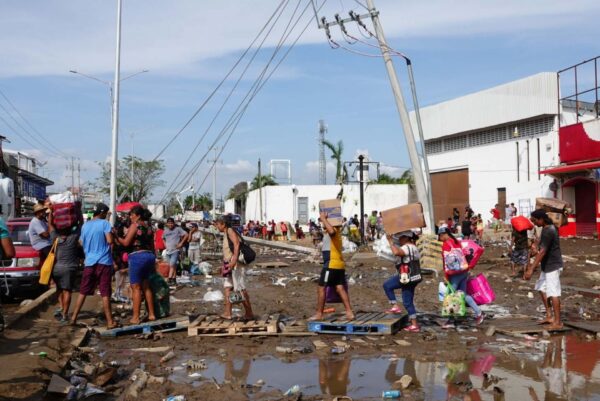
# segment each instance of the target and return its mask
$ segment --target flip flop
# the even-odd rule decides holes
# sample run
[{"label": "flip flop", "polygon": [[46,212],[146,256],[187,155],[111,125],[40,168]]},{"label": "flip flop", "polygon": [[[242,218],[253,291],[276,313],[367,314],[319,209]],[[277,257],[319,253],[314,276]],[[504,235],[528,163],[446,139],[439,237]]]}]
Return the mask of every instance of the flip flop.
[{"label": "flip flop", "polygon": [[323,320],[323,317],[319,317],[315,315],[313,315],[313,316],[307,319],[307,321],[311,321],[311,322],[315,321],[319,321]]},{"label": "flip flop", "polygon": [[539,320],[538,319],[537,324],[540,325],[552,324],[553,322],[552,320],[544,319],[543,320]]},{"label": "flip flop", "polygon": [[224,320],[229,320],[227,321],[233,320],[233,317],[228,317],[223,315],[219,315],[220,318]]},{"label": "flip flop", "polygon": [[120,328],[123,326],[119,323],[114,323],[111,325],[107,325],[106,328],[108,330],[119,328]]}]

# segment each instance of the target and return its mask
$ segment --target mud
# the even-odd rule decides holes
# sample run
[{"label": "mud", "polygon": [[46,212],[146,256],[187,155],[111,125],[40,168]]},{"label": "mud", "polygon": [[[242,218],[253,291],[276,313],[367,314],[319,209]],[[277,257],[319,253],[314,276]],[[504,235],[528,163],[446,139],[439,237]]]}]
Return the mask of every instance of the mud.
[{"label": "mud", "polygon": [[[489,245],[474,273],[484,272],[498,296],[493,307],[487,309],[489,318],[481,327],[476,327],[471,317],[464,320],[457,330],[443,330],[440,325],[437,291],[440,278],[429,276],[418,286],[415,300],[423,330],[420,334],[400,332],[393,336],[355,336],[346,338],[330,335],[299,337],[234,337],[224,338],[188,337],[186,332],[169,333],[157,341],[129,336],[108,339],[92,338],[87,353],[80,357],[92,364],[118,366],[119,374],[104,388],[116,399],[130,383],[129,378],[134,369],[141,366],[150,374],[167,378],[166,383],[148,385],[138,399],[160,400],[170,395],[184,395],[190,400],[272,400],[299,399],[297,395],[286,397],[282,394],[293,385],[300,385],[303,400],[330,400],[345,394],[355,400],[380,399],[382,391],[398,387],[397,381],[404,373],[413,377],[413,385],[403,391],[403,399],[424,400],[468,399],[477,400],[600,399],[600,342],[587,333],[574,331],[565,336],[529,339],[484,334],[496,315],[503,314],[537,316],[541,303],[533,288],[537,274],[531,282],[508,278],[510,269],[507,258],[501,256],[508,250],[502,245]],[[255,314],[280,314],[292,320],[303,320],[314,313],[317,284],[311,281],[319,272],[321,266],[301,261],[306,257],[284,252],[262,250],[258,262],[277,260],[288,263],[289,267],[270,269],[254,268],[248,277],[250,294]],[[348,262],[347,274],[353,281],[349,290],[355,311],[380,311],[388,306],[381,285],[394,272],[392,263],[368,257],[359,263]],[[600,261],[599,241],[578,239],[561,241],[562,252],[567,258],[561,284],[591,288],[600,283],[599,267],[584,261]],[[209,288],[222,289],[218,279],[205,283],[203,276],[196,276],[194,284],[180,286],[171,294],[175,301],[171,304],[173,315],[192,315],[221,312],[222,304],[202,302],[202,298]],[[564,289],[562,299],[565,318],[600,320],[600,300]],[[160,360],[164,353],[143,353],[130,351],[135,348],[171,346],[177,357],[161,365]],[[332,346],[334,341],[345,341],[349,347],[343,355],[332,355],[329,348],[316,349],[312,342],[316,338]],[[281,354],[276,352],[276,346],[305,347],[313,351],[306,354]],[[208,368],[190,371],[184,366],[188,360],[204,360]],[[535,293],[533,300],[528,297],[529,291]]]}]

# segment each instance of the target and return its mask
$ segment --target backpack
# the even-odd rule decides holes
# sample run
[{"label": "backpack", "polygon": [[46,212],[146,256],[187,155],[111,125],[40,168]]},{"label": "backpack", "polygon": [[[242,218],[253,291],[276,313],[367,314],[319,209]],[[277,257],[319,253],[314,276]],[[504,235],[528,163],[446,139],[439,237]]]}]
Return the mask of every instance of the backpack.
[{"label": "backpack", "polygon": [[[247,265],[253,262],[256,258],[256,254],[254,250],[245,242],[243,238],[238,232],[234,230],[240,241],[239,250],[240,250],[238,260],[239,263]],[[227,230],[225,234],[229,245],[229,248],[232,253],[234,252],[234,247],[233,243],[229,237]]]}]

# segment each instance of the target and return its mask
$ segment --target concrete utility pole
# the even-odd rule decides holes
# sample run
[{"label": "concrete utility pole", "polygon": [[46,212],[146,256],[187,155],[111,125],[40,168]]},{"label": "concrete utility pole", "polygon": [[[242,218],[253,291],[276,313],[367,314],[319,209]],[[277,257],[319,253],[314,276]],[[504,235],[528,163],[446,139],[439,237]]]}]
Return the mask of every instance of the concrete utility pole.
[{"label": "concrete utility pole", "polygon": [[364,159],[364,155],[358,155],[359,163],[359,172],[360,204],[360,226],[361,244],[365,244],[365,231],[364,208],[364,178],[363,173]]},{"label": "concrete utility pole", "polygon": [[134,136],[135,134],[136,133],[132,132],[128,135],[130,136],[131,144],[131,169],[130,173],[131,177],[130,179],[131,183],[131,188],[130,201],[135,201],[134,198]]},{"label": "concrete utility pole", "polygon": [[212,205],[212,209],[211,213],[214,220],[216,217],[216,190],[217,172],[217,168],[216,168],[218,161],[218,152],[219,148],[217,147],[213,147],[212,150],[214,150],[215,154],[214,160],[208,160],[208,163],[213,163],[213,180]]},{"label": "concrete utility pole", "polygon": [[116,215],[115,211],[116,207],[117,191],[118,145],[119,113],[120,66],[121,34],[121,22],[122,0],[117,0],[117,25],[116,48],[116,58],[114,84],[114,89],[112,103],[112,140],[111,163],[110,190],[110,202],[109,206],[111,213],[110,221],[113,226],[116,220]]},{"label": "concrete utility pole", "polygon": [[419,202],[423,205],[425,220],[429,225],[430,230],[434,230],[434,223],[432,206],[430,203],[425,184],[425,180],[421,163],[417,150],[416,143],[409,116],[398,79],[384,34],[383,30],[378,17],[378,13],[374,6],[373,0],[367,0],[367,4],[379,43],[396,103],[402,126],[413,171],[413,177],[415,184]]},{"label": "concrete utility pole", "polygon": [[261,164],[261,160],[259,157],[258,162],[258,178],[257,176],[259,191],[259,207],[260,217],[259,222],[263,220],[263,212],[262,191],[262,185]]}]

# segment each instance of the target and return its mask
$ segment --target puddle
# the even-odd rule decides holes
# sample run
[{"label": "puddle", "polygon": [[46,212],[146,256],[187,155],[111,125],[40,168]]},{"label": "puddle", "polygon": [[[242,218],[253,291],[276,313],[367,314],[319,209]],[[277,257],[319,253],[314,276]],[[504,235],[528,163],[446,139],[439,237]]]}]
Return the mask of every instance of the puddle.
[{"label": "puddle", "polygon": [[[529,355],[521,355],[517,358],[501,358],[489,348],[476,351],[474,360],[460,363],[422,362],[386,355],[375,357],[365,357],[346,355],[320,355],[316,353],[290,360],[271,356],[250,358],[235,358],[227,360],[207,359],[207,369],[198,371],[203,378],[191,378],[182,366],[191,356],[174,361],[170,366],[180,366],[168,379],[178,383],[198,385],[204,380],[214,378],[219,382],[227,380],[240,384],[252,384],[261,379],[265,381],[264,391],[275,388],[283,391],[297,384],[305,395],[346,395],[356,399],[380,399],[381,392],[392,388],[392,384],[404,374],[412,376],[416,385],[412,393],[413,399],[432,400],[541,400],[600,400],[600,341],[589,342],[572,336],[553,338],[539,350],[533,349]],[[504,391],[504,399],[494,392],[495,385]],[[502,380],[485,380],[483,373],[487,373]]]}]

